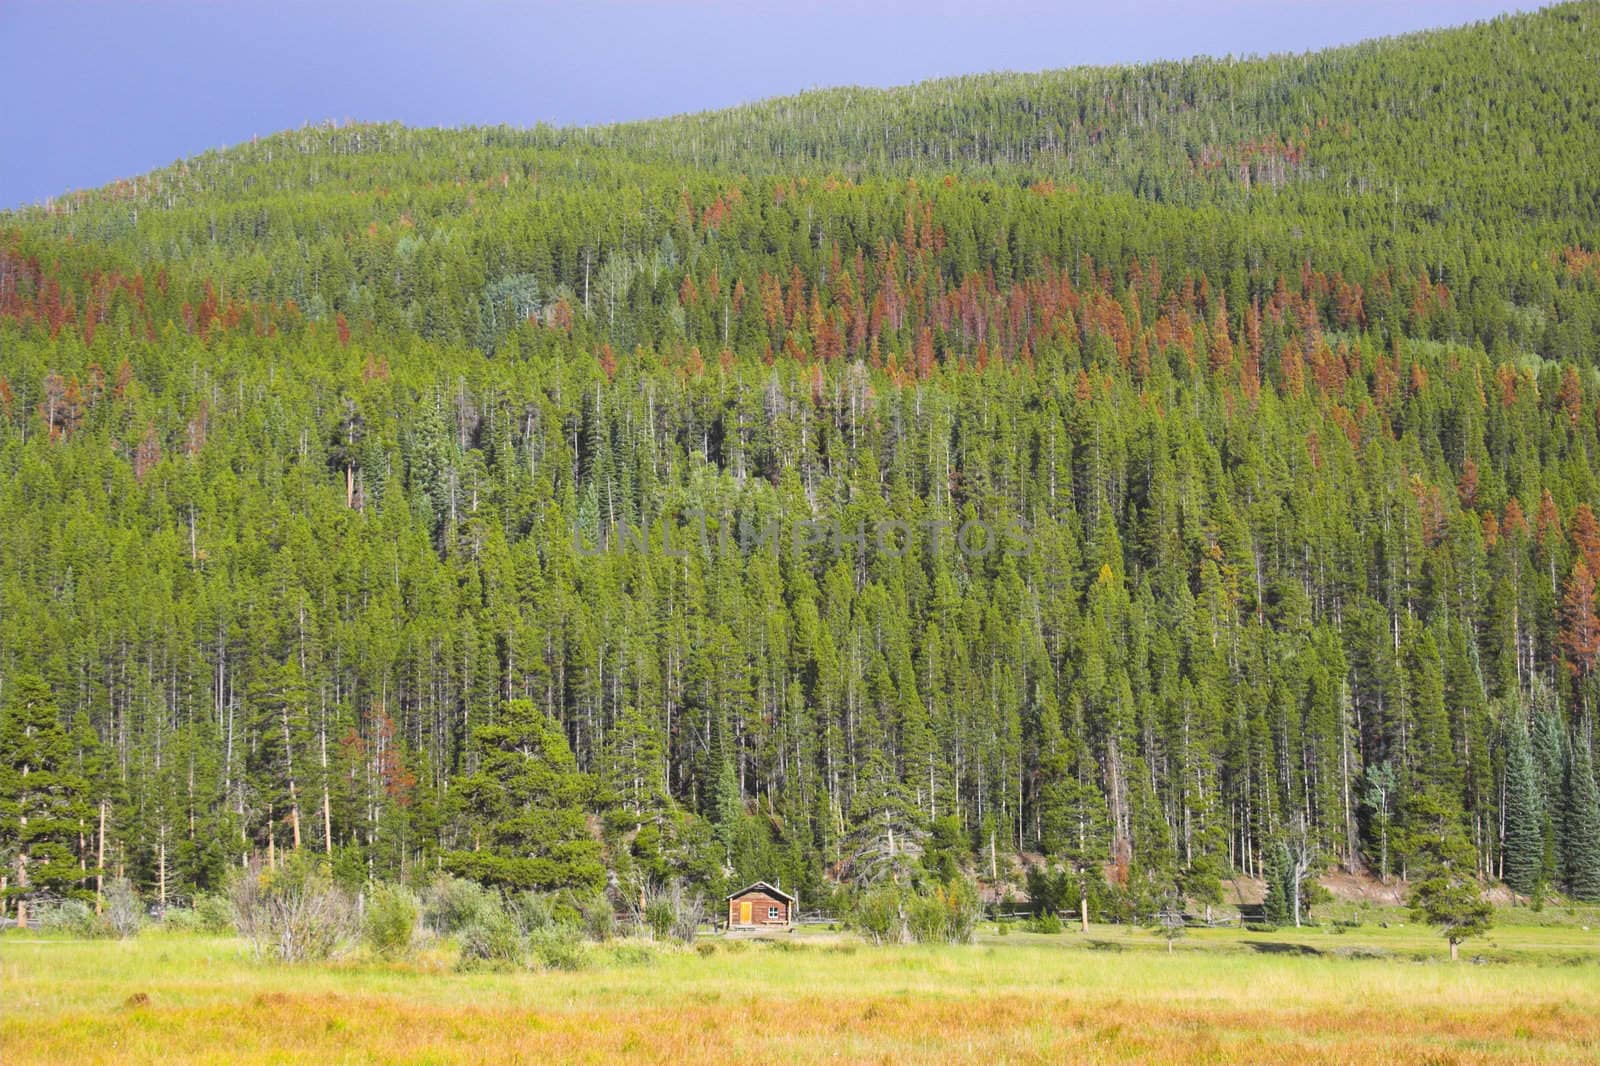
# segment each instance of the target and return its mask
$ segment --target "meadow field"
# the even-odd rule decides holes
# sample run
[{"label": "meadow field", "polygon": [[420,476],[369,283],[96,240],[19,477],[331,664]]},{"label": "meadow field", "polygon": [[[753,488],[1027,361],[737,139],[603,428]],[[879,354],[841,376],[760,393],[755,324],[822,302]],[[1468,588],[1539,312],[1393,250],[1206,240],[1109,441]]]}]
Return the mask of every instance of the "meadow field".
[{"label": "meadow field", "polygon": [[808,1063],[822,1060],[871,1063],[1590,1063],[1600,1061],[1600,933],[1578,925],[1505,927],[1465,947],[1461,963],[1449,964],[1442,941],[1423,928],[1372,925],[1335,934],[1325,928],[1262,934],[1237,929],[1193,931],[1168,954],[1165,943],[1142,930],[1102,926],[1050,936],[987,930],[970,946],[870,946],[844,934],[803,933],[765,941],[702,939],[691,949],[625,941],[590,949],[579,971],[459,975],[445,946],[402,964],[359,960],[295,967],[255,962],[237,939],[148,930],[132,941],[83,941],[11,932],[0,938],[0,1058],[6,1065],[119,1063]]}]

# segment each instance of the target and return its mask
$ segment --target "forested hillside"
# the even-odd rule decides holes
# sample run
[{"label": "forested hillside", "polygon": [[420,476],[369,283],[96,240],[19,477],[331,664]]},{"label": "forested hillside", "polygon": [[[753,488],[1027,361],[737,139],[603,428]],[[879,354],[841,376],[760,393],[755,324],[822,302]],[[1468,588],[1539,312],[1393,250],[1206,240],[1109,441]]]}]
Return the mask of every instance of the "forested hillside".
[{"label": "forested hillside", "polygon": [[703,115],[606,128],[425,130],[365,125],[298,129],[0,218],[0,815],[11,887],[23,855],[58,892],[89,884],[102,861],[165,900],[216,887],[231,867],[297,847],[330,853],[343,877],[415,877],[440,866],[499,883],[549,887],[683,877],[712,889],[758,878],[797,886],[808,905],[846,887],[964,867],[1005,883],[1023,853],[1088,874],[1108,907],[1176,883],[1204,899],[1228,873],[1263,874],[1283,848],[1391,879],[1444,827],[1466,835],[1485,880],[1600,900],[1600,801],[1593,769],[1600,635],[1600,4],[1588,3],[1311,55],[954,79],[891,91],[824,91]]}]

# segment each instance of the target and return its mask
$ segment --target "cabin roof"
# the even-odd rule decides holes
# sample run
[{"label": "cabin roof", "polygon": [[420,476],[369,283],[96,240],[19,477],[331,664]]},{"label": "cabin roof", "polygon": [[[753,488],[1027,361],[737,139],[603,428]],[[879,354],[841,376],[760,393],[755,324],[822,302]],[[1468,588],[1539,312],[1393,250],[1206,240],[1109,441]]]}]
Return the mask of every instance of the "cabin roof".
[{"label": "cabin roof", "polygon": [[731,900],[744,895],[759,891],[781,898],[791,904],[795,903],[795,897],[764,881],[758,881],[726,896],[726,900]]}]

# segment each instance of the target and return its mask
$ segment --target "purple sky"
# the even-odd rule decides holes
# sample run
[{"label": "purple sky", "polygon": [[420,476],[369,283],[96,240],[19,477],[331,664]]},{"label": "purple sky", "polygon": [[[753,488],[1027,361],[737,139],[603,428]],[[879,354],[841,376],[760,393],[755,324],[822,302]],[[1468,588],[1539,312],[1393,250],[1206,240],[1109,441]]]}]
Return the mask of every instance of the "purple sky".
[{"label": "purple sky", "polygon": [[1020,70],[1213,54],[1302,51],[1374,36],[1471,21],[1520,6],[1504,0],[1360,0],[1343,4],[1290,0],[1146,0],[943,2],[888,0],[637,2],[492,3],[475,0],[229,3],[0,0],[0,53],[7,61],[5,103],[0,108],[0,209],[143,172],[187,155],[321,119],[398,120],[418,125],[589,123],[711,108],[815,86],[846,84],[893,85],[935,76],[1000,69]]}]

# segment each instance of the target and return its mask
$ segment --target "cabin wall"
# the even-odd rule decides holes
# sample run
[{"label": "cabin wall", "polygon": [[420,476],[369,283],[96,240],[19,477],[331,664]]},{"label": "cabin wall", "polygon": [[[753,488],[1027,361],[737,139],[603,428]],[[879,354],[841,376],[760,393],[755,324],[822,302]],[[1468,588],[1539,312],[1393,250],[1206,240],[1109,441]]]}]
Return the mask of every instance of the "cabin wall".
[{"label": "cabin wall", "polygon": [[[789,922],[789,905],[786,901],[758,891],[749,893],[728,900],[728,923],[730,927],[757,928],[765,926],[787,926]],[[741,904],[751,903],[751,921],[747,924],[740,920]],[[776,917],[769,915],[769,908],[777,908]]]}]

